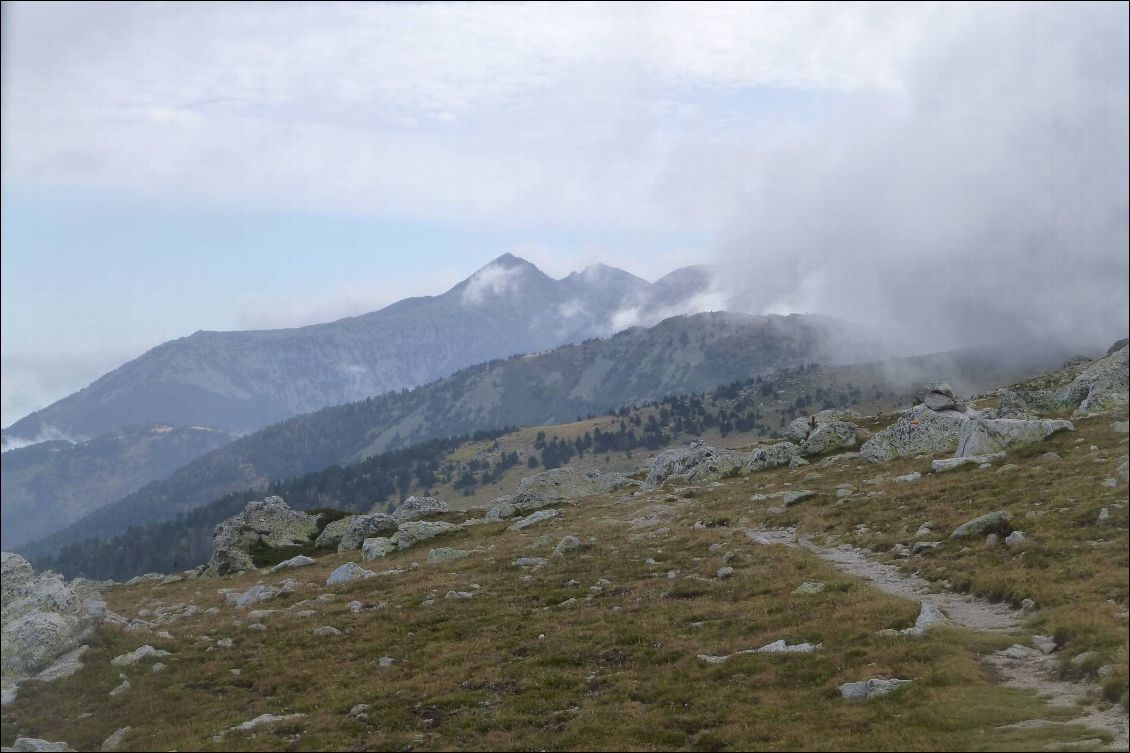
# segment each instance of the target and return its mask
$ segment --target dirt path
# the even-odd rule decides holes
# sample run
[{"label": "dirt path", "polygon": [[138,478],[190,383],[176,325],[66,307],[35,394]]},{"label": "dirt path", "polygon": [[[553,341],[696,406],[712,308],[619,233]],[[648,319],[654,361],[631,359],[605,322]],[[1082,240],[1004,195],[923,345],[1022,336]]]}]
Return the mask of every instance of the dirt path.
[{"label": "dirt path", "polygon": [[[929,581],[901,572],[898,567],[870,559],[867,552],[847,545],[831,548],[818,545],[791,529],[742,529],[747,539],[753,543],[804,548],[842,571],[863,579],[884,592],[920,603],[931,603],[940,609],[950,623],[978,631],[1009,631],[1021,628],[1023,613],[1005,605],[947,591],[931,592]],[[1114,739],[1108,749],[1127,750],[1130,743],[1127,717],[1117,703],[1104,711],[1090,704],[1101,690],[1097,684],[1087,682],[1077,683],[1058,680],[1041,667],[1048,657],[1036,649],[1015,646],[1008,650],[989,655],[985,660],[998,670],[1005,686],[1032,690],[1054,707],[1069,707],[1079,709],[1082,715],[1071,722],[1109,733]],[[1058,723],[1045,720],[1029,720],[1020,724],[1031,726],[1051,726]]]}]

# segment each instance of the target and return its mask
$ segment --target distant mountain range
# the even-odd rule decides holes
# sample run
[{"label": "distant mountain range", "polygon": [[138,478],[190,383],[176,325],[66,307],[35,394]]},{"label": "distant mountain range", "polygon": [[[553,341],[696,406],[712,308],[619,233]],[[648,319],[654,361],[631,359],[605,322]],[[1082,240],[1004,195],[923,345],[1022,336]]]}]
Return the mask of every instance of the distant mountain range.
[{"label": "distant mountain range", "polygon": [[110,432],[92,440],[75,444],[63,441],[49,441],[3,453],[0,457],[3,514],[0,518],[0,534],[4,550],[9,550],[35,538],[45,536],[154,480],[163,478],[190,461],[231,442],[235,436],[225,431],[200,427],[174,427],[163,424]]},{"label": "distant mountain range", "polygon": [[554,424],[667,395],[711,389],[720,384],[800,364],[844,362],[841,354],[853,350],[857,360],[873,360],[880,351],[863,328],[825,317],[795,315],[765,317],[727,313],[672,317],[651,328],[631,328],[606,339],[594,339],[541,354],[516,356],[471,367],[412,391],[397,391],[295,417],[239,439],[184,466],[165,480],[153,482],[119,501],[99,509],[27,549],[30,554],[50,553],[66,543],[92,537],[110,537],[133,525],[168,519],[234,491],[265,487],[269,482],[360,460],[383,451],[401,448],[426,440],[515,425]]},{"label": "distant mountain range", "polygon": [[606,336],[627,326],[652,324],[666,316],[703,310],[701,296],[710,289],[711,273],[701,266],[679,269],[653,284],[613,267],[595,265],[557,281],[523,259],[505,253],[442,295],[405,299],[375,312],[324,324],[282,330],[201,332],[156,347],[102,377],[84,389],[22,419],[3,431],[4,444],[61,436],[91,438],[129,426],[156,424],[212,427],[243,434],[298,414],[431,382],[473,364],[517,354],[538,352],[593,337]]}]

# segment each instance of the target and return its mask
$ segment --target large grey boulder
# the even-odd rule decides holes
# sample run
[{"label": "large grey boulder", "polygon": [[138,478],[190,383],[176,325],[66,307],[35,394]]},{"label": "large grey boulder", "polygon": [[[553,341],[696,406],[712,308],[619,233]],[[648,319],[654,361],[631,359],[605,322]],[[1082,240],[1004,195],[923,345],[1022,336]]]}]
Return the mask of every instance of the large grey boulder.
[{"label": "large grey boulder", "polygon": [[700,442],[695,442],[686,446],[662,451],[644,465],[647,474],[644,483],[644,488],[654,488],[671,478],[678,478],[690,483],[700,483],[717,480],[725,476],[740,472],[747,459],[747,454],[733,450],[713,447]]},{"label": "large grey boulder", "polygon": [[514,522],[505,530],[512,531],[519,531],[543,521],[552,519],[560,515],[559,510],[539,510]]},{"label": "large grey boulder", "polygon": [[954,457],[967,457],[999,453],[1012,447],[1039,442],[1060,431],[1073,430],[1074,426],[1070,421],[1045,419],[988,419],[970,416],[961,426],[957,450]]},{"label": "large grey boulder", "polygon": [[638,486],[639,483],[619,473],[607,473],[597,470],[580,470],[568,465],[524,478],[520,481],[514,494],[497,498],[485,517],[490,520],[500,520],[550,506],[562,500],[574,499],[605,493],[629,486]]},{"label": "large grey boulder", "polygon": [[860,449],[860,455],[872,462],[884,462],[900,457],[951,451],[957,447],[962,424],[967,414],[951,410],[934,411],[922,404],[905,411],[894,424],[872,436]]},{"label": "large grey boulder", "polygon": [[460,525],[450,523],[434,521],[409,521],[400,524],[395,534],[391,537],[391,541],[401,550],[406,549],[422,541],[451,533],[460,532],[464,530]]},{"label": "large grey boulder", "polygon": [[964,411],[965,406],[956,396],[952,387],[947,383],[933,383],[926,386],[923,404],[928,408],[935,411],[950,410]]},{"label": "large grey boulder", "polygon": [[[0,683],[3,704],[13,700],[20,682],[38,674],[45,680],[66,676],[69,672],[55,666],[57,661],[81,657],[81,652],[75,653],[99,620],[115,616],[106,609],[97,592],[84,590],[73,582],[68,585],[60,575],[49,571],[36,574],[30,564],[21,555],[5,552],[0,554],[0,564],[2,588],[2,610],[0,614],[0,647],[2,651],[2,664],[0,668]],[[76,670],[71,661],[70,673]]]},{"label": "large grey boulder", "polygon": [[755,472],[789,465],[795,458],[799,457],[799,447],[792,442],[781,442],[775,444],[757,448],[750,452],[743,467],[744,472]]},{"label": "large grey boulder", "polygon": [[415,520],[435,514],[447,513],[450,509],[446,502],[429,496],[419,497],[414,495],[407,498],[393,513],[393,517],[397,523]]},{"label": "large grey boulder", "polygon": [[318,517],[290,508],[281,497],[272,496],[264,499],[250,502],[241,513],[227,519],[218,525],[214,531],[213,549],[208,568],[212,575],[222,575],[252,569],[254,564],[250,555],[251,549],[259,545],[275,548],[308,544],[317,532]]}]

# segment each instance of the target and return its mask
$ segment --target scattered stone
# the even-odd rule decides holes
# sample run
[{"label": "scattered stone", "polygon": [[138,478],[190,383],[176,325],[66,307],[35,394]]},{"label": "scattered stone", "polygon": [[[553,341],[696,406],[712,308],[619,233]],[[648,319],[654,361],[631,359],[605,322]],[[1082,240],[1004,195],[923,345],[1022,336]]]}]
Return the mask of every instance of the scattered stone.
[{"label": "scattered stone", "polygon": [[101,746],[101,751],[118,751],[126,736],[133,729],[130,725],[117,730],[106,739]]},{"label": "scattered stone", "polygon": [[894,481],[900,483],[908,483],[918,481],[923,475],[919,472],[916,471],[909,474],[894,477]]},{"label": "scattered stone", "polygon": [[781,498],[785,508],[799,503],[816,495],[816,492],[809,490],[798,490],[784,493]]},{"label": "scattered stone", "polygon": [[262,714],[252,719],[230,728],[213,736],[213,742],[220,742],[225,735],[232,732],[249,732],[257,728],[265,725],[299,720],[305,718],[306,715],[301,713],[294,713],[283,715]]},{"label": "scattered stone", "polygon": [[367,570],[352,562],[348,562],[340,566],[330,573],[326,581],[326,585],[330,586],[355,580],[372,577],[376,574],[371,571]]},{"label": "scattered stone", "polygon": [[991,533],[986,536],[985,541],[986,545],[990,547],[995,547],[999,542],[999,535],[995,533]]},{"label": "scattered stone", "polygon": [[870,680],[846,683],[839,687],[841,695],[845,700],[868,700],[891,693],[898,688],[911,682],[911,680],[874,678]]},{"label": "scattered stone", "polygon": [[719,569],[716,574],[716,577],[720,579],[725,579],[733,576],[735,572],[734,567],[726,566]]},{"label": "scattered stone", "polygon": [[1056,650],[1057,646],[1054,637],[1046,635],[1032,635],[1031,642],[1033,646],[1044,654],[1051,654]]},{"label": "scattered stone", "polygon": [[1105,522],[1109,520],[1111,516],[1109,508],[1103,507],[1098,514],[1097,519],[1099,523]]},{"label": "scattered stone", "polygon": [[556,517],[560,515],[560,511],[553,509],[542,509],[534,512],[518,520],[506,528],[507,531],[519,531],[536,524]]},{"label": "scattered stone", "polygon": [[309,556],[303,555],[298,556],[282,561],[271,568],[270,572],[275,573],[287,569],[291,569],[303,567],[315,564],[315,560]]},{"label": "scattered stone", "polygon": [[1016,530],[1009,534],[1004,540],[1005,546],[1014,547],[1020,545],[1026,540],[1026,536],[1022,531]]},{"label": "scattered stone", "polygon": [[153,658],[162,658],[172,655],[169,651],[156,649],[150,645],[144,645],[131,652],[114,657],[111,661],[111,666],[118,667],[129,666],[133,666],[146,659]]},{"label": "scattered stone", "polygon": [[757,472],[789,465],[793,461],[800,457],[800,451],[798,446],[792,442],[782,442],[754,449],[748,456],[742,470],[747,473]]},{"label": "scattered stone", "polygon": [[1058,461],[1062,459],[1060,455],[1055,452],[1050,451],[1041,455],[1041,460],[1045,462],[1054,462]]},{"label": "scattered stone", "polygon": [[513,566],[524,569],[529,568],[539,568],[548,564],[548,560],[546,558],[538,557],[522,557],[514,561]]},{"label": "scattered stone", "polygon": [[272,586],[261,584],[252,586],[242,593],[234,592],[229,592],[224,595],[228,602],[238,607],[247,607],[254,604],[270,600],[282,592],[280,589]]},{"label": "scattered stone", "polygon": [[394,658],[385,656],[380,658],[378,662],[379,667],[383,668],[387,668],[393,665],[397,661]]},{"label": "scattered stone", "polygon": [[573,535],[565,535],[556,545],[553,552],[553,557],[563,557],[567,553],[582,548],[582,543],[579,538]]},{"label": "scattered stone", "polygon": [[1007,511],[995,511],[970,520],[958,527],[952,534],[952,538],[963,538],[968,536],[984,534],[988,532],[1003,533],[1009,529],[1008,524],[1012,517]]},{"label": "scattered stone", "polygon": [[941,545],[942,542],[938,541],[918,541],[913,544],[910,551],[911,555],[916,555],[926,551],[931,550]]},{"label": "scattered stone", "polygon": [[311,633],[316,637],[326,637],[339,636],[342,634],[340,630],[332,626],[322,626],[316,629]]},{"label": "scattered stone", "polygon": [[567,465],[522,479],[513,495],[508,495],[496,499],[485,517],[489,520],[499,520],[550,506],[561,500],[581,498],[610,492],[626,487],[639,487],[641,483],[618,473],[606,473],[596,470],[582,470]]},{"label": "scattered stone", "polygon": [[472,552],[468,550],[457,549],[449,547],[442,547],[429,550],[426,560],[430,563],[436,563],[452,561],[468,557]]},{"label": "scattered stone", "polygon": [[475,596],[475,592],[449,590],[445,595],[444,599],[463,600],[471,599]]},{"label": "scattered stone", "polygon": [[45,752],[64,751],[69,752],[74,750],[65,742],[51,742],[43,739],[33,738],[17,738],[13,743],[12,748],[3,748],[6,750],[28,752],[37,752],[41,751]]},{"label": "scattered stone", "polygon": [[126,679],[108,693],[112,697],[116,697],[124,693],[130,689],[131,685],[128,679]]},{"label": "scattered stone", "polygon": [[792,595],[814,595],[822,593],[826,590],[826,584],[822,582],[810,582],[806,581],[792,591]]},{"label": "scattered stone", "polygon": [[951,471],[969,465],[985,466],[998,461],[1005,457],[1005,453],[991,454],[941,459],[932,461],[931,468],[934,473],[941,473]]}]

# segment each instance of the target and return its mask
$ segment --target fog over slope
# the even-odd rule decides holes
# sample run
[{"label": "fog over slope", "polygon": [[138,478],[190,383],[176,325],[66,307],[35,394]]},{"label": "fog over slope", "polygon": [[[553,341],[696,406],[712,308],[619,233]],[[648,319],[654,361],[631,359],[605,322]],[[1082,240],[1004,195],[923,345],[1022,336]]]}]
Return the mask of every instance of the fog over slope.
[{"label": "fog over slope", "polygon": [[798,129],[756,146],[759,170],[748,177],[739,218],[730,224],[716,254],[730,296],[764,312],[815,311],[892,329],[923,351],[987,344],[1005,345],[1014,338],[1054,340],[1084,352],[1126,335],[1128,323],[1128,220],[1130,169],[1128,150],[1128,5],[979,5],[971,13],[940,13],[905,67],[900,97],[842,111],[829,122]]}]

